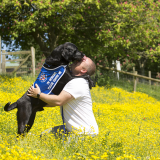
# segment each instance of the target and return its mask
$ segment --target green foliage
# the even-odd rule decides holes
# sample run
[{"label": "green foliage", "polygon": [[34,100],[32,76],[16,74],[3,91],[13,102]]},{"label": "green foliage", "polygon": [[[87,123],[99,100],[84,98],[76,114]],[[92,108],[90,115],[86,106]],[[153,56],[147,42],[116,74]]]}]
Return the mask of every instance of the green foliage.
[{"label": "green foliage", "polygon": [[[97,74],[97,85],[100,86],[105,86],[106,88],[110,88],[110,76],[109,78],[108,74],[104,73],[105,72],[101,70],[101,73],[98,69]],[[107,72],[107,71],[106,70],[106,72]]]},{"label": "green foliage", "polygon": [[156,77],[158,79],[160,79],[160,73],[158,71]]},{"label": "green foliage", "polygon": [[96,54],[98,55],[94,57],[95,64],[97,65],[97,68],[95,76],[95,80],[98,86],[106,86],[108,88],[110,87],[109,82],[110,84],[110,78],[107,73],[108,73],[108,71],[98,66],[100,65],[104,67],[108,67],[109,65],[108,61],[107,56],[104,56],[104,55],[100,53],[101,54]]},{"label": "green foliage", "polygon": [[103,23],[103,25],[102,30],[96,35],[103,41],[105,41],[105,43],[108,48],[107,49],[113,54],[112,58],[116,55],[120,56],[124,55],[125,56],[128,54],[134,58],[138,59],[139,58],[137,54],[137,52],[144,52],[149,55],[150,58],[155,60],[158,59],[154,56],[159,54],[159,43],[160,41],[159,36],[160,32],[159,23],[159,7],[160,3],[158,0],[155,4],[153,1],[121,1],[120,3],[116,3],[108,5],[107,14],[105,23]]},{"label": "green foliage", "polygon": [[131,60],[129,58],[125,58],[122,63],[121,65],[121,69],[124,71],[130,72],[128,71],[133,71],[133,67],[135,67],[135,63]]},{"label": "green foliage", "polygon": [[[87,56],[94,57],[99,50],[103,50],[102,55],[106,56],[114,60],[118,57],[129,55],[131,58],[138,59],[142,56],[136,53],[143,53],[147,54],[147,57],[157,62],[160,51],[160,27],[159,22],[160,18],[159,13],[160,1],[156,0],[155,1],[151,0],[136,1],[130,0],[106,0],[63,0],[59,1],[41,0],[2,0],[0,3],[0,33],[4,42],[9,46],[11,42],[11,38],[15,40],[15,46],[24,49],[34,46],[37,49],[42,51],[46,57],[56,46],[68,41],[75,43]],[[37,52],[38,55],[43,53]]]},{"label": "green foliage", "polygon": [[[95,28],[100,31],[99,27],[103,21],[103,17],[99,18],[96,16],[99,12],[99,3],[96,1],[87,1],[78,0],[74,1],[70,0],[55,1],[53,2],[49,0],[36,0],[38,1],[30,0],[14,0],[10,1],[6,0],[2,0],[0,4],[0,24],[3,24],[0,26],[1,30],[0,33],[4,42],[5,42],[8,46],[13,38],[16,46],[22,46],[22,50],[27,47],[34,46],[38,44],[41,51],[47,56],[49,54],[46,52],[51,52],[56,46],[66,42],[66,41],[70,41],[74,43],[84,51],[87,51],[89,46],[96,48],[100,43],[95,34]],[[97,18],[101,22],[97,25],[95,22]]]}]

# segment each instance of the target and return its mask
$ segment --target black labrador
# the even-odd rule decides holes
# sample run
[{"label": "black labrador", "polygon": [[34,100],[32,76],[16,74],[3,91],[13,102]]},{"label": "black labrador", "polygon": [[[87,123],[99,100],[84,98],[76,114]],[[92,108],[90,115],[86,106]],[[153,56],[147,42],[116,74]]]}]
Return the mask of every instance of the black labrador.
[{"label": "black labrador", "polygon": [[[9,111],[15,108],[17,108],[17,114],[18,130],[18,134],[21,135],[28,132],[31,128],[34,122],[35,117],[37,111],[41,111],[45,109],[42,108],[46,105],[46,103],[37,98],[34,98],[27,96],[27,91],[22,97],[12,104],[10,106],[10,102],[7,103],[4,108],[5,111]],[[52,51],[51,55],[47,57],[44,64],[43,63],[43,67],[49,69],[47,70],[51,70],[58,67],[59,66],[63,65],[67,65],[72,61],[81,61],[84,56],[83,52],[78,51],[78,49],[73,43],[67,42],[66,43],[59,46]],[[53,94],[57,95],[60,93],[67,82],[74,78],[80,78],[72,76],[69,67],[67,66],[65,71],[64,73],[51,91]],[[91,88],[91,86],[94,86],[93,82],[88,75],[83,77],[88,80]],[[41,79],[42,81],[46,78],[40,74],[39,75],[36,79]]]}]

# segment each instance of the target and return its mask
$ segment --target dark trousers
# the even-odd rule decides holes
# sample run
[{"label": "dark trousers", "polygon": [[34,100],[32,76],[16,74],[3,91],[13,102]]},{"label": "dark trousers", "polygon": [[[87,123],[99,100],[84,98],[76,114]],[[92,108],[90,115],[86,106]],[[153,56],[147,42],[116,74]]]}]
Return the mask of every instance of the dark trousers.
[{"label": "dark trousers", "polygon": [[[70,132],[69,133],[65,127],[65,133],[64,130],[64,125],[59,125],[61,126],[56,126],[52,128],[50,128],[42,132],[40,136],[41,137],[45,135],[50,133],[53,134],[54,134],[55,138],[62,138],[64,140],[67,136],[68,138],[68,143],[70,143],[70,141],[74,140],[76,143],[80,137],[81,139],[81,140],[85,138],[85,136],[86,136],[88,135],[81,134],[77,135],[73,134]],[[89,135],[92,137],[96,137],[98,135]]]},{"label": "dark trousers", "polygon": [[45,135],[51,133],[52,135],[53,133],[56,138],[61,137],[61,139],[63,135],[64,137],[64,134],[68,135],[69,133],[65,127],[65,131],[64,132],[64,127],[66,126],[62,125],[59,125],[61,126],[56,126],[52,128],[50,128],[42,132],[40,136],[41,137]]}]

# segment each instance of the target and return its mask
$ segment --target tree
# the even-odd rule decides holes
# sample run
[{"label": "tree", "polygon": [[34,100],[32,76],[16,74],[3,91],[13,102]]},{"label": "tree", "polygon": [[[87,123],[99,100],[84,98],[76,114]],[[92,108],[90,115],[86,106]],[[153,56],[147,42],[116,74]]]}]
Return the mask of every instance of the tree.
[{"label": "tree", "polygon": [[[0,4],[0,33],[4,42],[9,45],[12,39],[16,40],[15,41],[15,46],[21,46],[23,50],[31,46],[38,44],[41,51],[42,51],[46,57],[56,46],[66,42],[66,41],[70,41],[76,44],[81,50],[86,52],[86,54],[91,54],[86,51],[92,47],[93,51],[97,46],[104,46],[95,35],[95,27],[98,32],[101,24],[104,20],[104,16],[100,18],[96,15],[100,12],[99,6],[99,2],[94,0],[84,0],[86,1],[78,0],[74,1],[70,0],[63,0],[61,1],[57,0],[53,1],[49,0],[2,0]],[[94,23],[99,18],[99,23]]]},{"label": "tree", "polygon": [[103,23],[103,27],[97,35],[101,41],[104,41],[108,53],[113,53],[112,58],[124,57],[128,56],[131,59],[138,60],[142,71],[144,70],[145,64],[146,59],[151,59],[157,62],[160,55],[160,24],[159,26],[160,17],[159,13],[160,1],[146,0],[142,1],[138,0],[131,0],[125,1],[117,1],[117,3],[113,3],[108,5],[108,9],[107,11],[109,16],[106,17],[105,23]]},{"label": "tree", "polygon": [[133,59],[141,60],[143,64],[144,57],[157,61],[160,53],[160,30],[159,23],[160,19],[159,10],[160,4],[159,0],[105,0],[32,0],[1,0],[0,7],[0,33],[3,40],[7,43],[9,43],[11,38],[15,40],[15,45],[22,46],[22,50],[28,47],[38,45],[40,49],[46,56],[58,45],[68,41],[75,43],[79,49],[88,55],[93,57],[97,55],[97,53],[101,53],[102,57],[110,57],[110,59],[116,59],[119,57],[129,57]]}]

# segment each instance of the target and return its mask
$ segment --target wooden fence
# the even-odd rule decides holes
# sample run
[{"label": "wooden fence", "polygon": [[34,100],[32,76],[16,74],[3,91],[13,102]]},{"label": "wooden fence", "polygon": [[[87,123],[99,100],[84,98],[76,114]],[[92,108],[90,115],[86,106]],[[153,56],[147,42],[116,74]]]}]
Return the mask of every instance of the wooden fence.
[{"label": "wooden fence", "polygon": [[137,81],[137,76],[138,78],[142,78],[148,80],[149,80],[149,84],[151,85],[151,81],[160,82],[160,80],[152,78],[151,77],[151,71],[149,71],[149,75],[150,77],[139,75],[138,76],[137,71],[134,70],[134,73],[127,72],[115,69],[115,68],[104,67],[100,65],[99,66],[100,68],[104,68],[105,69],[110,70],[121,73],[133,76],[133,80],[134,84],[133,89],[134,93],[136,91]]},{"label": "wooden fence", "polygon": [[[7,52],[4,50],[2,50],[2,54],[0,51],[0,74],[4,74],[8,73],[6,72],[6,62],[22,62],[17,66],[13,66],[7,67],[8,68],[13,68],[13,71],[12,72],[8,72],[10,74],[16,75],[17,74],[26,74],[27,72],[28,71],[24,71],[20,72],[19,69],[22,68],[26,68],[28,67],[24,65],[26,61],[27,61],[30,56],[31,56],[32,62],[31,68],[32,76],[35,76],[35,51],[34,46],[33,48],[32,46],[30,51],[19,51],[11,52]],[[28,55],[23,59],[18,59],[6,60],[6,56],[11,55],[26,55],[24,54]],[[1,61],[1,56],[2,58],[2,64]]]}]

